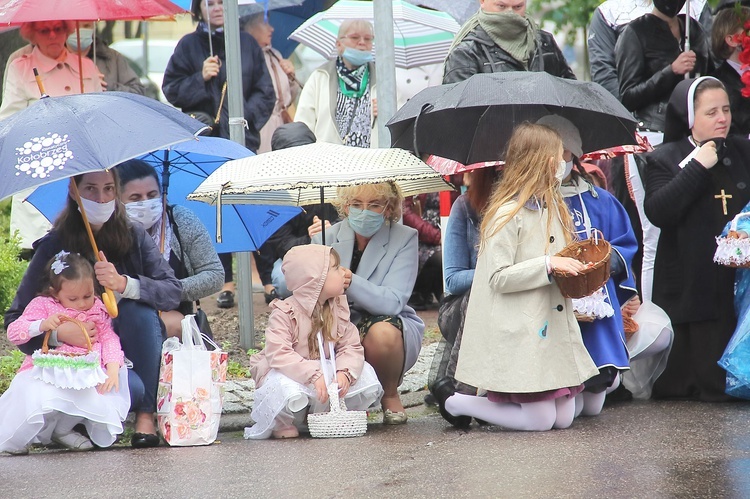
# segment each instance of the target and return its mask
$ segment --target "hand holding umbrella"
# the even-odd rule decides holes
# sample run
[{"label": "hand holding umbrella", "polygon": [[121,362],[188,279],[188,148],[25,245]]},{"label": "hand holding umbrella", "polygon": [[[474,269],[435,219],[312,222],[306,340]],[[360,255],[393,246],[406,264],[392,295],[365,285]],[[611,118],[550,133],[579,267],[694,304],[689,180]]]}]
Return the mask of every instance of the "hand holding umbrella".
[{"label": "hand holding umbrella", "polygon": [[[105,287],[105,291],[102,300],[110,316],[115,319],[118,315],[118,309],[116,300],[114,294],[107,284],[111,286],[113,281],[112,270],[115,267],[105,259],[103,252],[99,251],[92,231],[75,181],[70,184],[81,214],[93,251],[97,258],[97,262],[95,265],[95,270],[96,276],[100,283]],[[115,271],[116,277],[122,277]],[[102,276],[106,273],[106,277]],[[103,263],[107,265],[100,265]]]}]

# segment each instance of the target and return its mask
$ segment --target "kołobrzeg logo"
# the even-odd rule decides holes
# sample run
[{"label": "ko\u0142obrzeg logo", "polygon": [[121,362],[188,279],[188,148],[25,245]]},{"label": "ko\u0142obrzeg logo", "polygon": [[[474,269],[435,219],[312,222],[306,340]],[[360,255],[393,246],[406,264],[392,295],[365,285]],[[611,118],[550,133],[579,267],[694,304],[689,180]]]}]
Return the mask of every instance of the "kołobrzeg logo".
[{"label": "ko\u0142obrzeg logo", "polygon": [[17,162],[15,166],[17,170],[16,175],[27,174],[34,178],[46,178],[55,169],[63,169],[66,162],[75,156],[68,148],[69,140],[67,134],[63,135],[56,133],[49,132],[44,136],[31,138],[20,147],[16,147]]}]

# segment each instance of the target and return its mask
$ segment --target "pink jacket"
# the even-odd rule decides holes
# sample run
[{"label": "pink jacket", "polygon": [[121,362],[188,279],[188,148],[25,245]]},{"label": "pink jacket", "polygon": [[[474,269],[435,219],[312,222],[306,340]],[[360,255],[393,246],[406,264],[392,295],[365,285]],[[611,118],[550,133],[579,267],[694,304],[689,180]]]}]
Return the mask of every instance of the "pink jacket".
[{"label": "pink jacket", "polygon": [[[292,296],[283,301],[276,300],[270,304],[272,309],[267,326],[265,348],[250,358],[251,375],[257,386],[261,386],[270,369],[275,369],[291,379],[305,385],[314,383],[322,374],[319,359],[310,359],[308,336],[312,326],[311,317],[327,275],[330,263],[331,248],[318,245],[304,245],[292,248],[284,258],[282,269]],[[358,379],[364,364],[364,352],[356,326],[349,321],[350,314],[345,295],[333,299],[336,370],[347,370],[354,380]]]},{"label": "pink jacket", "polygon": [[[116,362],[122,366],[124,357],[119,338],[112,328],[110,318],[101,300],[97,296],[93,305],[89,310],[83,311],[72,309],[67,309],[52,297],[38,296],[27,305],[22,315],[8,326],[7,333],[9,341],[16,345],[24,344],[33,337],[45,334],[39,330],[40,322],[56,312],[84,322],[94,322],[97,332],[97,341],[92,343],[92,350],[98,352],[103,368],[108,363]],[[86,353],[86,349],[65,344],[54,348],[61,352]],[[33,366],[31,356],[27,355],[18,372],[29,369]]]}]

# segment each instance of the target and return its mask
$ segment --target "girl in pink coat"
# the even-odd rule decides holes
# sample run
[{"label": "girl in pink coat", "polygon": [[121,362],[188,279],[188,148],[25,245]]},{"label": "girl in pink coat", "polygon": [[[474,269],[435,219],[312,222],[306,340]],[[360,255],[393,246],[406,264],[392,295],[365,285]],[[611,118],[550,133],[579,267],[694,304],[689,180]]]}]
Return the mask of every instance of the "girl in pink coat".
[{"label": "girl in pink coat", "polygon": [[[86,328],[91,339],[92,351],[100,361],[101,369],[42,368],[34,363],[31,355],[26,357],[9,388],[0,399],[0,450],[12,453],[26,453],[29,444],[54,442],[72,450],[87,450],[96,445],[103,448],[111,445],[123,430],[122,423],[126,418],[130,403],[126,368],[119,338],[112,328],[110,318],[102,302],[94,293],[94,270],[90,262],[79,255],[62,251],[53,258],[48,266],[49,287],[46,293],[33,299],[19,318],[7,327],[8,340],[17,345],[25,344],[33,337],[70,327],[78,330],[79,326],[63,320],[62,316],[80,321]],[[61,343],[55,347],[56,351],[77,354],[87,354],[87,349]],[[87,431],[89,439],[72,429],[78,424],[83,424]],[[50,346],[57,342],[51,334]]]},{"label": "girl in pink coat", "polygon": [[319,412],[328,410],[328,398],[326,381],[321,366],[321,361],[333,364],[318,348],[318,334],[325,344],[333,343],[339,394],[350,410],[364,410],[379,402],[383,392],[374,370],[364,359],[364,353],[356,326],[349,321],[350,314],[344,291],[344,270],[339,265],[339,255],[332,248],[320,245],[305,245],[292,248],[284,257],[282,269],[292,296],[283,301],[275,300],[270,305],[272,309],[267,326],[265,349],[251,357],[251,375],[257,384],[252,415],[255,425],[245,429],[245,438],[256,439],[297,437],[308,410]]}]

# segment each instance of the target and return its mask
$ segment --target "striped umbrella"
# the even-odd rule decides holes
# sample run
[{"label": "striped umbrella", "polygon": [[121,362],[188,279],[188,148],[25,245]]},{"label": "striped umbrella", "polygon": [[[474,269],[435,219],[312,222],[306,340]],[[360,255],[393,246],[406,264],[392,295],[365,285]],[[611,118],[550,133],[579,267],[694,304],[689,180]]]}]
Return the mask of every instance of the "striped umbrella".
[{"label": "striped umbrella", "polygon": [[[418,7],[403,0],[393,0],[395,62],[397,67],[408,68],[443,62],[447,54],[454,37],[460,28],[459,24],[448,14]],[[313,16],[292,33],[289,38],[306,45],[330,59],[336,56],[336,43],[339,27],[344,20],[353,19],[360,19],[372,22],[374,18],[372,1],[340,0],[329,9]]]}]

